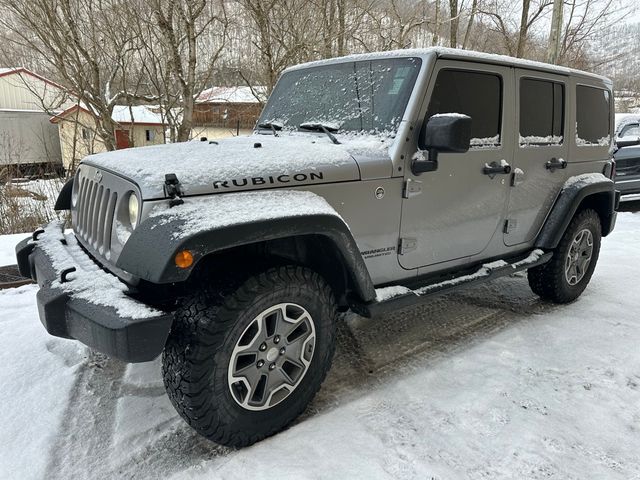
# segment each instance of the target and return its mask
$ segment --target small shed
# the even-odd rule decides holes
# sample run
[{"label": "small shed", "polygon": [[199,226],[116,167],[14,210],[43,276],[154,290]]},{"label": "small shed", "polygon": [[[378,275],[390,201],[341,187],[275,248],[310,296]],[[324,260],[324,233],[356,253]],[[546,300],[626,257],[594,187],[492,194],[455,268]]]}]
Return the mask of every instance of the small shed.
[{"label": "small shed", "polygon": [[[50,119],[51,123],[59,125],[59,134],[62,151],[62,162],[66,171],[73,170],[84,157],[91,154],[106,151],[106,148],[100,137],[96,134],[97,126],[96,117],[84,105],[75,105]],[[165,129],[166,123],[162,118],[152,107],[144,106],[126,106],[118,105],[113,109],[112,118],[117,125],[114,131],[117,149],[153,145],[165,143]]]},{"label": "small shed", "polygon": [[261,86],[250,87],[246,86],[234,86],[232,87],[212,87],[203,91],[197,98],[194,109],[192,138],[204,137],[211,138],[217,138],[250,133],[254,126],[261,112],[267,97],[266,88]]},{"label": "small shed", "polygon": [[53,171],[61,168],[61,150],[57,126],[48,122],[51,112],[62,110],[71,104],[71,98],[68,91],[62,86],[25,68],[16,67],[14,68],[0,68],[0,170],[7,172],[9,176],[22,175],[45,171]]}]

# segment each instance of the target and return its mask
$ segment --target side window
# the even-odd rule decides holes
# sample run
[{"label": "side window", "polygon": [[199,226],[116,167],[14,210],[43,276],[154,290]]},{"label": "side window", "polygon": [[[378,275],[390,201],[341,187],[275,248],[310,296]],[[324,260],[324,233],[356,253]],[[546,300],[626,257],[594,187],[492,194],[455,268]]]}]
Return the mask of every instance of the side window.
[{"label": "side window", "polygon": [[502,84],[502,78],[495,74],[445,69],[439,72],[429,105],[427,114],[427,118],[433,115],[443,113],[459,113],[468,115],[472,118],[471,133],[471,148],[477,148],[499,146],[501,142]]},{"label": "side window", "polygon": [[534,145],[557,145],[563,143],[564,113],[564,84],[545,80],[522,78],[520,82],[519,142],[521,146]]},{"label": "side window", "polygon": [[609,91],[600,88],[578,85],[576,89],[576,144],[580,146],[608,146],[610,142],[610,96]]}]

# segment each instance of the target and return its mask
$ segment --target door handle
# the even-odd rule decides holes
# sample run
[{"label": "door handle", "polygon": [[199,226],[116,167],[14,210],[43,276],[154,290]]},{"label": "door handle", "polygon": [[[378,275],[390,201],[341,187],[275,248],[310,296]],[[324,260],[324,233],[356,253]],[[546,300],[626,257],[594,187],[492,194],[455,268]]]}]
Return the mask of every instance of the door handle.
[{"label": "door handle", "polygon": [[555,157],[545,163],[545,168],[551,171],[552,172],[556,170],[557,169],[565,169],[567,166],[567,161],[561,158],[557,159]]},{"label": "door handle", "polygon": [[499,174],[510,174],[512,170],[511,166],[505,160],[501,160],[501,162],[499,163],[495,161],[490,164],[485,163],[485,165],[483,168],[483,174],[487,175],[492,178]]}]

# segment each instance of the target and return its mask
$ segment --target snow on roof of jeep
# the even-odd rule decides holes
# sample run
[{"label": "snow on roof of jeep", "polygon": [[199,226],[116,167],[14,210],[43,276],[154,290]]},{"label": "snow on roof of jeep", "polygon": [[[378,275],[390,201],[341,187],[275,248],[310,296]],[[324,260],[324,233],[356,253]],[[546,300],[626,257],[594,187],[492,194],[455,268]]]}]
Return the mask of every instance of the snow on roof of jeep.
[{"label": "snow on roof of jeep", "polygon": [[340,57],[309,62],[287,68],[283,73],[299,69],[344,62],[401,57],[426,57],[430,55],[435,55],[442,58],[473,60],[484,63],[502,65],[514,66],[567,75],[578,75],[602,80],[611,85],[611,80],[603,76],[567,67],[502,55],[467,50],[442,47],[430,47],[415,49],[405,49],[357,54]]}]

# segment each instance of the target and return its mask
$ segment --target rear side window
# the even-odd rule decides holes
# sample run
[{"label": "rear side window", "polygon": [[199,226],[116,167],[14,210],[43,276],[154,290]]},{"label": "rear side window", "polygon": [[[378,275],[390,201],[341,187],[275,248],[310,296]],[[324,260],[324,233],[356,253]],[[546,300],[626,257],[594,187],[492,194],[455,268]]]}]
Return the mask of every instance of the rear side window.
[{"label": "rear side window", "polygon": [[608,146],[610,142],[610,95],[608,91],[603,89],[592,87],[578,85],[576,89],[576,143],[580,146]]},{"label": "rear side window", "polygon": [[458,113],[470,116],[472,120],[471,131],[471,146],[476,148],[498,146],[501,142],[502,82],[501,77],[494,74],[446,69],[439,71],[429,105],[427,116],[444,113]]},{"label": "rear side window", "polygon": [[524,78],[520,79],[520,104],[519,127],[520,137],[519,141],[521,146],[532,145],[553,145],[561,144],[563,140],[564,116],[564,85],[556,82],[535,79]]}]

